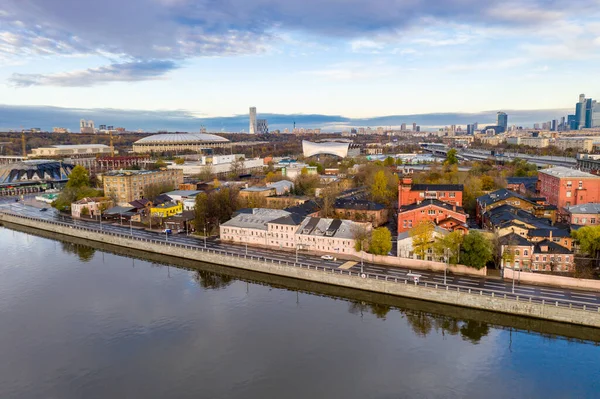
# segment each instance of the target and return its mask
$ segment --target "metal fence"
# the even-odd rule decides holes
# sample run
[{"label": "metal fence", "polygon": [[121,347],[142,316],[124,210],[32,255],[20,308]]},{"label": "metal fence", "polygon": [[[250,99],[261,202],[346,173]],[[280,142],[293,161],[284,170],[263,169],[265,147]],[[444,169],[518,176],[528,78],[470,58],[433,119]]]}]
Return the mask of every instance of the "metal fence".
[{"label": "metal fence", "polygon": [[98,228],[84,226],[21,215],[12,212],[0,211],[1,213],[20,218],[71,228],[77,230],[99,233],[109,236],[118,237],[163,246],[167,246],[206,253],[246,259],[261,262],[318,271],[362,279],[371,279],[406,285],[410,284],[424,289],[441,290],[465,294],[491,297],[522,302],[535,303],[547,306],[560,307],[600,313],[600,304],[581,301],[575,301],[568,299],[559,299],[541,296],[528,295],[497,290],[483,289],[451,284],[444,284],[428,282],[417,282],[410,278],[396,277],[368,272],[360,273],[327,266],[316,266],[299,262],[284,261],[264,256],[254,256],[193,245],[141,237],[130,234],[125,234],[102,230]]}]

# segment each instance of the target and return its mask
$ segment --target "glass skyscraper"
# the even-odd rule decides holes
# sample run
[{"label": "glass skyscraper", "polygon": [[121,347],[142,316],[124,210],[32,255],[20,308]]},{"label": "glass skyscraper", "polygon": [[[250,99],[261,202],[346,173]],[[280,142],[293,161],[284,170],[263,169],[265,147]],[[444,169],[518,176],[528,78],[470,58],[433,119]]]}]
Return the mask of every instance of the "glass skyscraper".
[{"label": "glass skyscraper", "polygon": [[497,115],[497,125],[500,127],[499,132],[506,132],[508,127],[508,117],[506,113],[502,112],[498,112]]}]

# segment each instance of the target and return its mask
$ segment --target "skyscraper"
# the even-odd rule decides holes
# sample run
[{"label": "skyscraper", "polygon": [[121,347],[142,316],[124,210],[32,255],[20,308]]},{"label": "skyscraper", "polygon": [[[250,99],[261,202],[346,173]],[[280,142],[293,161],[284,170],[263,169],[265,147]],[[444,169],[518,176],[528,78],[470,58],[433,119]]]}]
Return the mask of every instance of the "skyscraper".
[{"label": "skyscraper", "polygon": [[411,130],[416,131],[417,131],[417,126],[416,122],[413,122],[413,129]]},{"label": "skyscraper", "polygon": [[257,132],[257,116],[256,107],[250,107],[249,112],[249,133],[252,134],[256,134]]},{"label": "skyscraper", "polygon": [[402,123],[401,126],[401,131],[406,131],[406,123]]},{"label": "skyscraper", "polygon": [[266,119],[257,119],[256,126],[257,124],[256,132],[260,134],[265,134],[269,133],[268,127],[268,123]]},{"label": "skyscraper", "polygon": [[576,128],[573,130],[577,130],[585,127],[586,123],[586,101],[585,94],[580,94],[579,98],[579,102],[576,105],[576,114],[575,112],[576,120]]},{"label": "skyscraper", "polygon": [[586,103],[586,128],[596,128],[600,127],[600,103],[594,100],[588,99]]},{"label": "skyscraper", "polygon": [[500,128],[499,133],[508,131],[507,130],[508,124],[508,117],[506,113],[502,112],[498,112],[497,115],[497,124]]}]

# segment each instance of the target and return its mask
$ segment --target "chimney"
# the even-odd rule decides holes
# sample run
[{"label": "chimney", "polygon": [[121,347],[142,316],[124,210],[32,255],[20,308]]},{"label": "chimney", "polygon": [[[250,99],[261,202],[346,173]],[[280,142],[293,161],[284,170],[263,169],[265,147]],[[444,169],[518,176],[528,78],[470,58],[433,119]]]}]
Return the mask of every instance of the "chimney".
[{"label": "chimney", "polygon": [[550,230],[549,239],[552,240],[553,236],[552,230]]},{"label": "chimney", "polygon": [[456,212],[456,204],[453,204],[453,211]]}]

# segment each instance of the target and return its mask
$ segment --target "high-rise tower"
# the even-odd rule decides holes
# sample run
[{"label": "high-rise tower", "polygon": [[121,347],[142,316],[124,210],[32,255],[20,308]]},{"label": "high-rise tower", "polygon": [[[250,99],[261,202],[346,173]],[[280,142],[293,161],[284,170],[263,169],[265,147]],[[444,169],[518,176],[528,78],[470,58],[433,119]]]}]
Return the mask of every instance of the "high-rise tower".
[{"label": "high-rise tower", "polygon": [[256,107],[250,107],[249,112],[249,133],[252,134],[256,134],[257,132],[257,116]]},{"label": "high-rise tower", "polygon": [[497,115],[497,124],[500,128],[500,132],[506,132],[508,127],[508,117],[506,113],[502,112],[498,112]]}]

